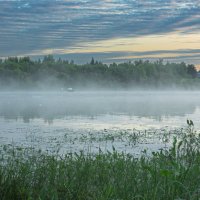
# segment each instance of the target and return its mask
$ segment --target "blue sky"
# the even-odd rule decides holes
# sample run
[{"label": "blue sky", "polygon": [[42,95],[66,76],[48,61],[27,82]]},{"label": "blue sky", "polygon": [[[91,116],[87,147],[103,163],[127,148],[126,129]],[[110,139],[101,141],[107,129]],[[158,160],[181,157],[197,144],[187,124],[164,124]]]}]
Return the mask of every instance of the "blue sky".
[{"label": "blue sky", "polygon": [[121,62],[129,60],[142,59],[157,59],[161,58],[174,62],[179,62],[183,61],[200,65],[200,0],[191,1],[187,0],[76,0],[4,0],[0,0],[0,57],[29,55],[35,57],[49,54],[53,54],[64,58],[73,59],[78,62],[87,62],[93,57],[104,62]]}]

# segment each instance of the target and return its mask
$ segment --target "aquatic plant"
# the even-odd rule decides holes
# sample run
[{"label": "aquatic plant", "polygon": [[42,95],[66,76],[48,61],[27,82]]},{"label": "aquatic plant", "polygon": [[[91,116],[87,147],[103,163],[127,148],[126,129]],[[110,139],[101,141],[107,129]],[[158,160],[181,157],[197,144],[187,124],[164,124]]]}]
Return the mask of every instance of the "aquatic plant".
[{"label": "aquatic plant", "polygon": [[98,154],[91,154],[87,152],[81,152],[62,155],[57,154],[53,155],[31,148],[24,148],[4,145],[1,149],[0,168],[0,199],[76,199],[80,200],[87,199],[102,199],[152,199],[193,199],[195,200],[200,198],[200,135],[194,131],[193,125],[190,123],[186,131],[182,131],[181,139],[174,136],[172,147],[168,149],[162,149],[156,152],[152,152],[150,157],[144,149],[140,157],[136,158],[132,154],[118,153],[114,147],[111,152],[103,153],[100,149]]}]

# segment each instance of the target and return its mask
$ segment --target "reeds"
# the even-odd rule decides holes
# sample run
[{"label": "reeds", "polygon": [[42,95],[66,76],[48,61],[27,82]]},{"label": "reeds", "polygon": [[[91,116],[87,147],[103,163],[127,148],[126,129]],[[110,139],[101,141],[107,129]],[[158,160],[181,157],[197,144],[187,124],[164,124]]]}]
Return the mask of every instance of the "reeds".
[{"label": "reeds", "polygon": [[1,151],[0,166],[0,199],[25,199],[29,200],[34,199],[42,199],[93,200],[116,200],[147,199],[151,200],[156,199],[176,200],[185,199],[192,199],[196,200],[200,199],[200,137],[193,129],[193,125],[189,124],[187,131],[185,131],[180,139],[174,138],[173,146],[168,149],[162,149],[157,152],[152,152],[151,156],[147,155],[145,151],[137,159],[133,155],[117,152],[114,147],[112,152],[104,153],[100,151],[96,154],[82,152],[67,154],[62,156],[58,155],[52,155],[29,148],[16,148],[12,146],[4,146]]}]

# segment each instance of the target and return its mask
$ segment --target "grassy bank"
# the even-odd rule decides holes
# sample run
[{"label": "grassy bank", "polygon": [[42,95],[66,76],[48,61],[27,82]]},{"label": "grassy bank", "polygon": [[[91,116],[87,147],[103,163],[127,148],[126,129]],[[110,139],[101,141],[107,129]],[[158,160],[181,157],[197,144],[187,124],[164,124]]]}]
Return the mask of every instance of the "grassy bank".
[{"label": "grassy bank", "polygon": [[99,199],[103,200],[136,199],[200,199],[200,136],[194,132],[191,124],[183,136],[181,140],[174,139],[172,147],[168,150],[162,150],[159,152],[153,152],[149,158],[144,151],[140,158],[135,158],[131,155],[119,153],[113,149],[113,152],[102,153],[100,150],[99,154],[93,155],[82,152],[75,154],[68,154],[61,157],[58,155],[50,155],[31,149],[15,148],[11,146],[4,146],[1,151],[0,166],[0,199],[81,199],[90,200]]}]

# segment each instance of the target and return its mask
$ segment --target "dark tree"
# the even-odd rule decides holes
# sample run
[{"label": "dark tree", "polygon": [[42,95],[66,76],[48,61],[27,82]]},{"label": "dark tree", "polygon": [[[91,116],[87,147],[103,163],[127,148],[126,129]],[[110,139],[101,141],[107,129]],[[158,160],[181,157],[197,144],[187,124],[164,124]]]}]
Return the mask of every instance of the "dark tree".
[{"label": "dark tree", "polygon": [[187,73],[193,77],[193,78],[197,77],[197,71],[194,65],[190,64],[191,65],[188,65],[187,69]]},{"label": "dark tree", "polygon": [[95,64],[94,58],[92,57],[90,64],[93,65]]}]

